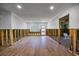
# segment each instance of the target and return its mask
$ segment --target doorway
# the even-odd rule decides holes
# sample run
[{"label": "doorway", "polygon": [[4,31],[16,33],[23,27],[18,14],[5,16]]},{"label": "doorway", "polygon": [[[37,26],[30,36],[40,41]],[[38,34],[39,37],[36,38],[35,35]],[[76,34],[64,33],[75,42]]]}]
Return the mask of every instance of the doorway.
[{"label": "doorway", "polygon": [[41,35],[44,35],[45,37],[46,33],[46,26],[45,25],[41,25]]},{"label": "doorway", "polygon": [[69,49],[70,49],[70,45],[69,34],[69,14],[59,19],[59,23],[60,35],[60,44],[64,46]]}]

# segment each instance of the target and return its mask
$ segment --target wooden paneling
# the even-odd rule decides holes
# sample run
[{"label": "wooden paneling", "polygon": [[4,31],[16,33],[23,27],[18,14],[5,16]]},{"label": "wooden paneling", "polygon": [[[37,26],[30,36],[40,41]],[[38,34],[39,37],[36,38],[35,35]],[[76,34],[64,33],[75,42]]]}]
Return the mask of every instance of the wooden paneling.
[{"label": "wooden paneling", "polygon": [[20,37],[22,37],[22,34],[20,29]]},{"label": "wooden paneling", "polygon": [[24,28],[24,36],[26,36],[26,33]]},{"label": "wooden paneling", "polygon": [[18,32],[18,40],[19,38],[19,29],[17,30]]},{"label": "wooden paneling", "polygon": [[60,45],[60,40],[61,34],[59,33],[61,33],[59,28],[58,31],[58,41]]},{"label": "wooden paneling", "polygon": [[23,37],[23,29],[21,29],[21,37]]},{"label": "wooden paneling", "polygon": [[0,45],[3,46],[4,46],[4,34],[3,30],[0,30]]},{"label": "wooden paneling", "polygon": [[30,31],[28,28],[26,31],[25,29],[25,36],[29,36],[28,35]]},{"label": "wooden paneling", "polygon": [[35,36],[40,35],[40,32],[29,32],[29,35],[31,35]]},{"label": "wooden paneling", "polygon": [[46,35],[51,36],[58,36],[58,29],[46,29]]},{"label": "wooden paneling", "polygon": [[8,30],[6,28],[6,46],[9,46],[8,39],[9,39],[8,36]]},{"label": "wooden paneling", "polygon": [[2,29],[2,46],[4,46],[4,33]]},{"label": "wooden paneling", "polygon": [[14,30],[14,42],[16,42],[16,30]]},{"label": "wooden paneling", "polygon": [[14,30],[10,29],[10,45],[14,44],[13,43],[13,31]]},{"label": "wooden paneling", "polygon": [[76,53],[76,44],[77,34],[76,29],[70,29],[70,49],[74,52],[72,53]]},{"label": "wooden paneling", "polygon": [[11,45],[15,42],[19,40],[21,38],[28,35],[29,31],[29,29],[0,29],[0,45],[3,46],[7,46],[7,47]]}]

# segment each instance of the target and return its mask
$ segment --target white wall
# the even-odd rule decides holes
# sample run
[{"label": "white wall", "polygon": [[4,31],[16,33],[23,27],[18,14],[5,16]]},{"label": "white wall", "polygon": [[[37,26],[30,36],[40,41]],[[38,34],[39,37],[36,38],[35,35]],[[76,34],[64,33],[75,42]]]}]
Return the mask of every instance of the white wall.
[{"label": "white wall", "polygon": [[[25,19],[23,19],[19,16],[12,12],[7,11],[9,12],[7,12],[2,10],[0,13],[0,29],[29,29],[29,27],[27,27],[27,22],[31,22],[33,25],[34,22],[38,23],[37,22],[41,23],[36,25],[38,26],[44,22],[45,23],[47,23],[47,19],[48,20],[50,19],[38,18],[32,18],[24,20]],[[2,11],[3,11],[3,12],[2,13]]]},{"label": "white wall", "polygon": [[12,12],[11,15],[11,21],[12,29],[27,29],[27,25],[25,21],[19,16]]},{"label": "white wall", "polygon": [[47,29],[57,29],[58,28],[57,21],[59,20],[54,20],[52,17],[51,21],[48,22]]},{"label": "white wall", "polygon": [[[43,17],[45,18],[26,18],[25,21],[27,23],[33,23],[31,24],[35,23],[39,23],[38,22],[41,24],[45,23],[44,24],[46,23],[46,28],[47,28],[51,27],[47,25],[50,25],[48,23],[52,20],[48,17]],[[38,24],[38,26],[39,26],[39,25]],[[29,28],[29,27],[28,26],[28,28]]]},{"label": "white wall", "polygon": [[4,9],[0,9],[0,29],[26,29],[27,27],[27,25],[25,21],[20,17],[14,13],[6,10]]},{"label": "white wall", "polygon": [[47,17],[45,18],[33,18],[29,17],[31,18],[26,18],[24,19],[26,23],[27,22],[47,22],[51,20],[51,19]]},{"label": "white wall", "polygon": [[0,29],[10,29],[11,27],[11,13],[9,11],[2,9],[0,9]]},{"label": "white wall", "polygon": [[79,6],[77,6],[75,7],[71,9],[70,10],[70,14],[69,12],[70,16],[70,28],[77,28],[78,30],[79,26]]},{"label": "white wall", "polygon": [[30,29],[30,31],[35,32],[40,32],[40,30],[42,27],[43,24],[46,28],[47,26],[47,22],[27,22],[28,26],[28,29]]},{"label": "white wall", "polygon": [[75,6],[67,10],[62,11],[54,17],[52,19],[49,23],[49,28],[55,29],[53,28],[59,28],[59,20],[60,18],[65,16],[65,15],[69,14],[69,28],[77,28],[78,30],[79,26],[79,5]]}]

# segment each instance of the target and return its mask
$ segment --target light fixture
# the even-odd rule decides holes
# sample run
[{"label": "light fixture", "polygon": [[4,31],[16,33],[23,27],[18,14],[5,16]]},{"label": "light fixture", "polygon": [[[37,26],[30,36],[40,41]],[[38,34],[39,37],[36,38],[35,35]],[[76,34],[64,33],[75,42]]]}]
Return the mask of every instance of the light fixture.
[{"label": "light fixture", "polygon": [[54,6],[50,6],[50,10],[53,10],[54,8]]},{"label": "light fixture", "polygon": [[22,9],[22,6],[21,5],[17,5],[18,10],[19,9]]}]

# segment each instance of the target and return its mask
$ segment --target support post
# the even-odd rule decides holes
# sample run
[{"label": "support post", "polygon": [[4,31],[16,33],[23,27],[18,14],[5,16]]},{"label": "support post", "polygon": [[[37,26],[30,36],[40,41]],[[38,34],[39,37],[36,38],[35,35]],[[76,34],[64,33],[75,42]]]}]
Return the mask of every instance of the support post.
[{"label": "support post", "polygon": [[13,31],[14,30],[10,29],[10,45],[14,44],[13,43]]},{"label": "support post", "polygon": [[60,45],[60,29],[58,29],[58,42]]},{"label": "support post", "polygon": [[19,28],[18,30],[18,40],[19,38]]},{"label": "support post", "polygon": [[4,46],[4,34],[3,30],[1,30],[2,32],[2,41],[1,39],[2,43],[2,46]]},{"label": "support post", "polygon": [[6,28],[6,46],[9,46],[8,37],[8,30]]},{"label": "support post", "polygon": [[77,33],[76,29],[70,29],[70,51],[71,49],[73,54],[76,53],[76,45]]},{"label": "support post", "polygon": [[74,33],[73,36],[74,34],[73,46],[73,52],[76,53],[76,43],[77,37],[77,33],[76,29],[74,29]]},{"label": "support post", "polygon": [[16,28],[14,31],[14,36],[15,34],[14,38],[14,42],[16,42]]}]

